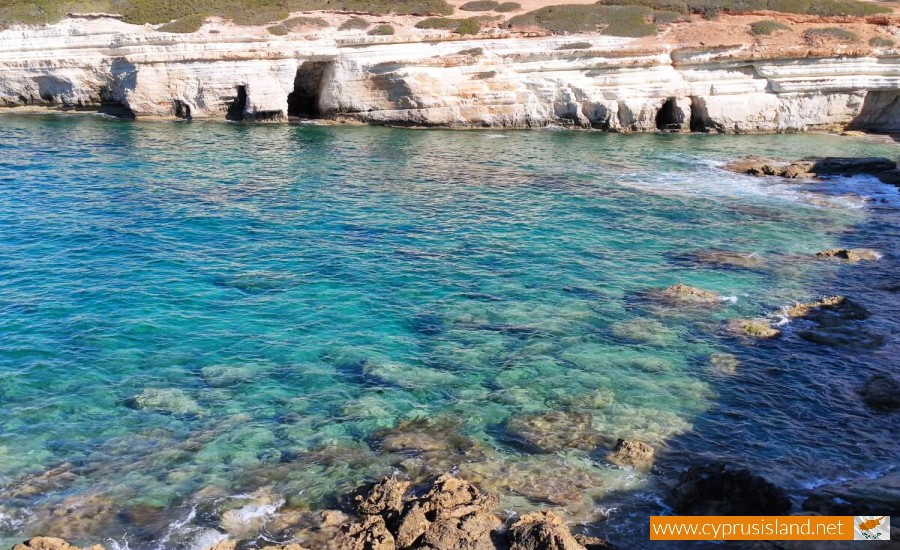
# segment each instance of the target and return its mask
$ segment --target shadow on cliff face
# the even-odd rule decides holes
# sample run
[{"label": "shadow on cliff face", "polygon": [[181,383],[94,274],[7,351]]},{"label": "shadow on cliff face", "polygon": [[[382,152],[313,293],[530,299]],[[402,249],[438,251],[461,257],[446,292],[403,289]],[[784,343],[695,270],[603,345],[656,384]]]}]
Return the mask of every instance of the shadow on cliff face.
[{"label": "shadow on cliff face", "polygon": [[[868,92],[859,115],[850,124],[849,129],[897,134],[900,133],[900,91],[892,90],[885,91],[874,91]],[[900,136],[895,136],[895,140],[900,140]]]}]

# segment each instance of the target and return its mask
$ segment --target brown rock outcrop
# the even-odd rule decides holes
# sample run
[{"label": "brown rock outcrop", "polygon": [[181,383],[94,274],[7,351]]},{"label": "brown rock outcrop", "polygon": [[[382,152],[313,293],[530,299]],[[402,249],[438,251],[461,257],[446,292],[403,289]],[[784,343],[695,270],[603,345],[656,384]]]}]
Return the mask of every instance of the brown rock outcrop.
[{"label": "brown rock outcrop", "polygon": [[90,546],[82,549],[71,545],[63,539],[51,537],[43,537],[39,536],[14,546],[12,550],[103,550],[103,547],[99,545]]},{"label": "brown rock outcrop", "polygon": [[509,534],[510,550],[584,550],[585,547],[580,544],[570,532],[563,519],[551,512],[535,512],[521,516],[517,522],[511,526]]},{"label": "brown rock outcrop", "polygon": [[619,438],[612,452],[607,456],[607,460],[617,465],[631,467],[641,470],[648,470],[652,467],[654,458],[654,448],[642,442],[628,440]]},{"label": "brown rock outcrop", "polygon": [[879,259],[878,253],[869,249],[829,249],[817,253],[815,257],[827,259],[835,259],[846,260],[851,262],[870,261]]}]

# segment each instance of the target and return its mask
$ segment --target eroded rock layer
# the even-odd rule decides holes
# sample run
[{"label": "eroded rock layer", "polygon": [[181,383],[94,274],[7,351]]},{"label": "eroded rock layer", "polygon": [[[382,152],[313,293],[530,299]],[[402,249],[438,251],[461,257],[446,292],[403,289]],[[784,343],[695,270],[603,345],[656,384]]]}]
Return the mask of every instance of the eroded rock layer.
[{"label": "eroded rock layer", "polygon": [[302,40],[237,33],[174,35],[109,19],[90,22],[69,19],[43,28],[13,28],[0,33],[0,106],[36,105],[100,110],[117,116],[203,118],[261,121],[285,120],[290,116],[317,116],[393,125],[520,128],[559,125],[615,131],[655,131],[774,132],[857,128],[884,131],[900,129],[900,57],[891,50],[883,53],[801,58],[758,57],[743,46],[693,49],[658,45],[649,48],[632,39],[592,35],[585,37],[591,48],[575,50],[559,49],[573,37],[510,38],[460,41],[365,43],[329,38]]}]

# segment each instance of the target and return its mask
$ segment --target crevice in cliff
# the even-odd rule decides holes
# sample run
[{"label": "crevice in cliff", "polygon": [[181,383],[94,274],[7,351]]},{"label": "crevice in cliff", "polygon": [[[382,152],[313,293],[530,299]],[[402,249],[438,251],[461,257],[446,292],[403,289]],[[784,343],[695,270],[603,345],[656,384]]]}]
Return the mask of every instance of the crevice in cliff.
[{"label": "crevice in cliff", "polygon": [[305,61],[299,66],[295,76],[293,91],[287,96],[288,108],[287,117],[310,118],[315,118],[321,115],[319,104],[323,79],[326,71],[333,62],[327,61]]},{"label": "crevice in cliff", "polygon": [[664,131],[680,131],[684,122],[684,114],[678,106],[676,98],[670,96],[663,104],[656,115],[655,120],[657,130]]},{"label": "crevice in cliff", "polygon": [[705,103],[702,98],[695,96],[691,96],[690,119],[690,132],[697,132],[708,133],[710,129],[707,124],[708,116],[706,109]]},{"label": "crevice in cliff", "polygon": [[182,101],[177,99],[173,99],[174,113],[176,117],[185,120],[192,120],[191,106],[186,103]]},{"label": "crevice in cliff", "polygon": [[236,88],[236,95],[230,106],[228,107],[226,115],[226,120],[235,121],[243,121],[247,103],[247,90],[245,85],[238,85]]},{"label": "crevice in cliff", "polygon": [[900,132],[900,91],[892,90],[885,91],[871,91],[867,93],[859,114],[854,119],[849,126],[850,129],[890,133]]}]

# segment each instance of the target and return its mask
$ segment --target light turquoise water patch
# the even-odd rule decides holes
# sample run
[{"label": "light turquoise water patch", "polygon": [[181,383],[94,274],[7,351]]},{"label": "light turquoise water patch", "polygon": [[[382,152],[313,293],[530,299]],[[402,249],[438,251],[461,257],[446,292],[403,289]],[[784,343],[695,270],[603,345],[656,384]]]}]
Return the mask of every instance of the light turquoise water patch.
[{"label": "light turquoise water patch", "polygon": [[[892,154],[891,145],[875,146],[827,136],[635,136],[541,131],[505,133],[499,140],[478,132],[427,132],[366,128],[141,123],[58,116],[0,119],[0,460],[0,486],[17,497],[0,497],[0,533],[15,537],[41,528],[40,515],[56,502],[100,493],[123,509],[134,505],[181,506],[199,492],[233,494],[271,485],[295,506],[316,506],[395,465],[395,457],[377,455],[372,434],[412,418],[459,418],[459,432],[484,444],[494,461],[526,459],[501,433],[509,415],[556,410],[588,411],[601,434],[642,439],[659,445],[694,428],[695,417],[715,406],[723,381],[706,368],[710,354],[733,348],[713,327],[729,317],[762,315],[791,300],[808,297],[815,282],[835,272],[836,265],[790,259],[838,245],[843,234],[868,216],[850,197],[822,198],[797,186],[725,173],[716,163],[745,154]],[[710,312],[678,313],[651,307],[642,293],[680,281],[732,298]],[[723,269],[683,262],[679,256],[703,248],[757,253],[770,261],[760,270]],[[64,463],[78,474],[52,482],[36,494],[21,494],[21,481]],[[559,459],[625,482],[596,455]],[[84,536],[128,531],[115,516],[92,522]]]}]

